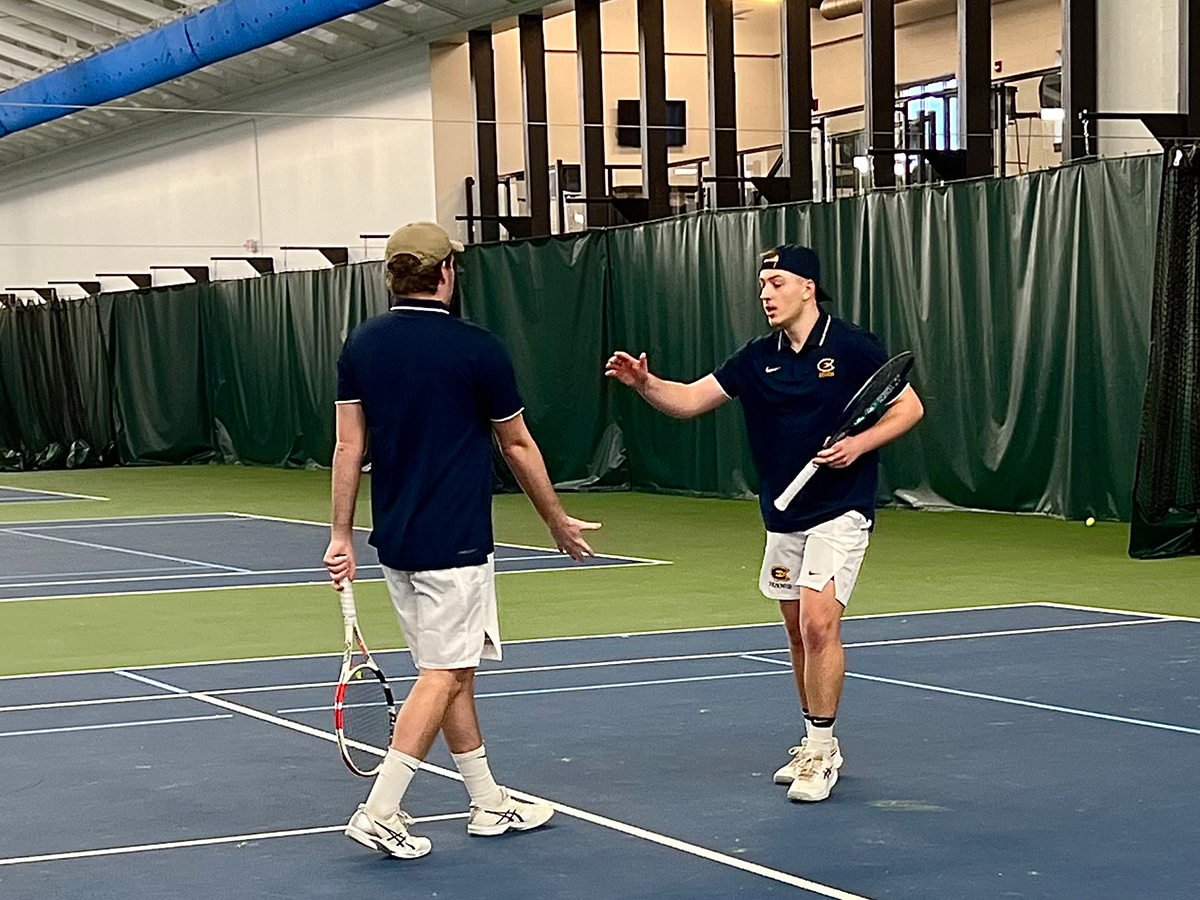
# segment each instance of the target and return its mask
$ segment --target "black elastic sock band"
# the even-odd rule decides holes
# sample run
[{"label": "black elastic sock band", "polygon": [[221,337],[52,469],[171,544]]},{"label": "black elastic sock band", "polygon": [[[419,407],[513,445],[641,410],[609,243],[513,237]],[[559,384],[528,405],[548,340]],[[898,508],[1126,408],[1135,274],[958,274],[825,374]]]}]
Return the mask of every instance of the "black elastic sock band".
[{"label": "black elastic sock band", "polygon": [[829,728],[833,727],[835,721],[835,717],[824,717],[808,715],[804,716],[815,728]]}]

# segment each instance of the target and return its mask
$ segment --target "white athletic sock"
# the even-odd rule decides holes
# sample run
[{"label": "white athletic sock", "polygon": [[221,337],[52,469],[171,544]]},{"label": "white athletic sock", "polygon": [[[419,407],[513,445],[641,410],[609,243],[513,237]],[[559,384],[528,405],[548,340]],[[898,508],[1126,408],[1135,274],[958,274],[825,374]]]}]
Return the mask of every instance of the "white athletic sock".
[{"label": "white athletic sock", "polygon": [[493,777],[487,760],[485,746],[482,745],[477,749],[460,754],[451,755],[463,779],[471,799],[471,803],[477,806],[497,805],[503,798],[503,794]]},{"label": "white athletic sock", "polygon": [[399,809],[403,796],[420,765],[420,760],[393,748],[389,748],[366,801],[366,807],[369,814],[378,819],[386,819]]},{"label": "white athletic sock", "polygon": [[833,745],[833,725],[831,724],[826,727],[821,727],[813,724],[811,720],[807,722],[808,728],[809,746],[820,749],[827,753],[831,753]]}]

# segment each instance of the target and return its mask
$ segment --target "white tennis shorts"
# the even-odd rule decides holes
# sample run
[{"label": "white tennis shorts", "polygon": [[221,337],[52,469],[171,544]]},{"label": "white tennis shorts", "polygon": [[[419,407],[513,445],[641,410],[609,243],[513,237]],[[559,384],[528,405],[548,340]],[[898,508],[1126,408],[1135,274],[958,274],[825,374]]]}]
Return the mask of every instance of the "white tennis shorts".
[{"label": "white tennis shorts", "polygon": [[804,531],[791,533],[767,532],[765,553],[760,578],[760,589],[764,596],[777,600],[799,600],[802,586],[820,592],[832,579],[835,584],[836,599],[845,607],[848,603],[858,576],[869,541],[871,522],[858,511],[851,511]]},{"label": "white tennis shorts", "polygon": [[442,669],[476,668],[482,658],[500,660],[502,656],[494,582],[494,555],[489,555],[485,564],[427,571],[400,571],[383,566],[384,576],[415,666],[419,668]]}]

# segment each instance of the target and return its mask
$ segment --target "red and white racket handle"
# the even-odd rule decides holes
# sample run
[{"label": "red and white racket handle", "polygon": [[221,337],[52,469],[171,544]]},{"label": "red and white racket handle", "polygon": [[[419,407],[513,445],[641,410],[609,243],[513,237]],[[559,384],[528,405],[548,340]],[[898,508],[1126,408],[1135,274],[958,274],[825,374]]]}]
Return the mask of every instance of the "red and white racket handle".
[{"label": "red and white racket handle", "polygon": [[818,465],[811,460],[796,476],[774,501],[775,508],[780,511],[785,510],[799,492],[811,479],[818,469]]}]

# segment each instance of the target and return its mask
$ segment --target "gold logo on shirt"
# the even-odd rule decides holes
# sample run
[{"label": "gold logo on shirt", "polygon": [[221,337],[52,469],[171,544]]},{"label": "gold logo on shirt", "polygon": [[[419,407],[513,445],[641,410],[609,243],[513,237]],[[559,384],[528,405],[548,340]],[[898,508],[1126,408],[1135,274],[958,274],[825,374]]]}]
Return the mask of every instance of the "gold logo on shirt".
[{"label": "gold logo on shirt", "polygon": [[817,363],[818,377],[822,378],[835,377],[835,362],[833,358],[823,358]]}]

